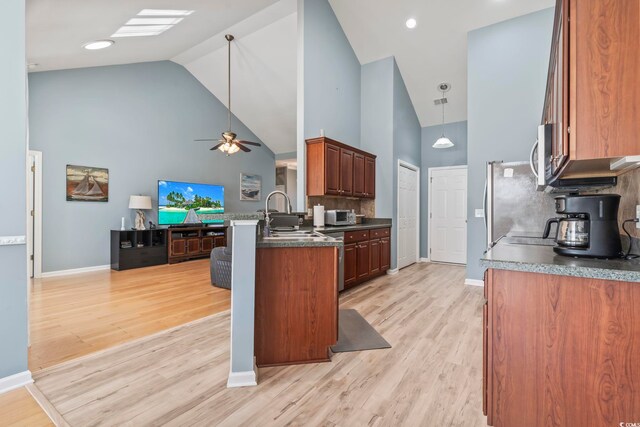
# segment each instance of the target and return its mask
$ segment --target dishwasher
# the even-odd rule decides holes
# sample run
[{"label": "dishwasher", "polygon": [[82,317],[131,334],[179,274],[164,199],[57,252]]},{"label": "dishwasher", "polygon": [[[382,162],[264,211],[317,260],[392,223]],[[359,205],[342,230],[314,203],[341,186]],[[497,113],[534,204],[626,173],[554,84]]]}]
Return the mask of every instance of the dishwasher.
[{"label": "dishwasher", "polygon": [[[339,292],[344,290],[344,246],[339,247],[338,270],[338,288]],[[344,242],[344,232],[330,232],[326,233],[322,232],[321,233],[328,237],[331,237],[337,240]]]}]

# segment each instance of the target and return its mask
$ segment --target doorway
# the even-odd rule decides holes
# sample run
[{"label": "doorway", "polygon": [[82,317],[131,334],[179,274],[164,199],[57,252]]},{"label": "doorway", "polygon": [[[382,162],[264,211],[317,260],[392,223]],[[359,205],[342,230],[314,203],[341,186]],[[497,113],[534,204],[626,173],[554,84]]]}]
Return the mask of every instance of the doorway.
[{"label": "doorway", "polygon": [[29,150],[27,158],[27,238],[28,260],[28,276],[31,278],[40,278],[42,273],[42,152]]},{"label": "doorway", "polygon": [[429,169],[429,195],[428,244],[430,261],[457,264],[466,264],[467,260],[467,165]]},{"label": "doorway", "polygon": [[419,243],[419,193],[420,168],[403,161],[398,161],[398,203],[397,222],[398,226],[397,235],[397,265],[399,269],[406,267],[418,261]]}]

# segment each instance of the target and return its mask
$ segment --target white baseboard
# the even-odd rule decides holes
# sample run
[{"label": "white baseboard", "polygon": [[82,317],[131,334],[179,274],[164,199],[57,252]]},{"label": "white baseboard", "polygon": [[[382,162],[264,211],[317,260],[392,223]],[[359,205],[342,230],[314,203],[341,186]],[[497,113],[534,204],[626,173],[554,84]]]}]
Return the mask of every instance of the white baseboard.
[{"label": "white baseboard", "polygon": [[25,386],[29,384],[33,383],[31,372],[28,370],[4,378],[0,378],[0,394]]},{"label": "white baseboard", "polygon": [[101,265],[99,266],[85,267],[81,268],[65,270],[54,271],[48,272],[43,272],[41,276],[43,278],[55,277],[85,273],[92,272],[107,270],[111,269],[111,265]]},{"label": "white baseboard", "polygon": [[465,285],[476,286],[484,287],[484,281],[475,279],[466,278],[464,282]]},{"label": "white baseboard", "polygon": [[426,257],[423,257],[419,258],[418,262],[423,263],[425,263],[430,262],[430,258]]},{"label": "white baseboard", "polygon": [[243,387],[252,386],[257,386],[257,373],[256,369],[251,371],[237,372],[230,372],[228,377],[227,388]]},{"label": "white baseboard", "polygon": [[394,275],[398,274],[399,270],[399,268],[394,268],[396,269],[390,269],[386,271],[386,274],[389,275]]}]

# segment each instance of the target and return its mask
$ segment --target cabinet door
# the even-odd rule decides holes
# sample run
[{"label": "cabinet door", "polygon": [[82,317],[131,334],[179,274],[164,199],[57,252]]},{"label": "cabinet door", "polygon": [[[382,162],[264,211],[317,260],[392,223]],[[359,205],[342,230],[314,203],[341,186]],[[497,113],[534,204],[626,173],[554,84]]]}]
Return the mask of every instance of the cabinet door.
[{"label": "cabinet door", "polygon": [[349,150],[344,149],[340,149],[340,195],[345,196],[353,196],[353,186],[354,156],[354,152]]},{"label": "cabinet door", "polygon": [[353,195],[356,197],[365,197],[365,156],[361,154],[354,154],[353,171]]},{"label": "cabinet door", "polygon": [[345,288],[351,287],[356,283],[357,279],[357,274],[356,270],[357,258],[356,248],[357,244],[348,244],[344,246],[344,282]]},{"label": "cabinet door", "polygon": [[341,157],[339,148],[329,144],[325,144],[325,194],[332,195],[336,195],[340,194],[341,164]]},{"label": "cabinet door", "polygon": [[214,247],[225,247],[226,245],[226,240],[225,236],[216,236],[214,239]]},{"label": "cabinet door", "polygon": [[195,254],[200,252],[200,239],[198,238],[190,238],[192,239],[187,239],[186,243],[187,249],[187,254]]},{"label": "cabinet door", "polygon": [[365,241],[357,244],[356,253],[357,253],[356,260],[356,266],[357,280],[360,281],[366,280],[369,276],[370,268],[370,246],[369,241]]},{"label": "cabinet door", "polygon": [[365,157],[364,180],[365,185],[364,190],[364,196],[368,198],[375,198],[375,163],[376,159],[371,157]]},{"label": "cabinet door", "polygon": [[554,30],[553,52],[548,80],[548,96],[547,103],[549,122],[553,124],[552,150],[551,166],[552,174],[556,175],[569,158],[568,111],[568,39],[566,32],[565,19],[567,15],[568,1],[560,0],[557,5],[556,13],[558,18]]},{"label": "cabinet door", "polygon": [[380,239],[380,268],[382,272],[384,272],[390,269],[390,261],[391,251],[390,238],[386,237]]},{"label": "cabinet door", "polygon": [[176,255],[184,255],[186,252],[186,242],[183,238],[178,240],[172,240],[171,247],[171,254],[172,256]]},{"label": "cabinet door", "polygon": [[380,239],[374,239],[370,241],[370,269],[369,273],[371,276],[378,275],[382,269],[380,269],[381,263],[381,250]]},{"label": "cabinet door", "polygon": [[208,236],[203,238],[202,239],[202,252],[211,252],[214,246],[214,237],[212,236]]}]

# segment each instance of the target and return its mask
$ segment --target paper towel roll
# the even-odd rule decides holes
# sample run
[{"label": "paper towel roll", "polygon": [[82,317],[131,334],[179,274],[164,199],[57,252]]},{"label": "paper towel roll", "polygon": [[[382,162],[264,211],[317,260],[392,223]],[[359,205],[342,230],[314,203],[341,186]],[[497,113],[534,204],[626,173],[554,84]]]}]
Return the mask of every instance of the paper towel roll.
[{"label": "paper towel roll", "polygon": [[324,206],[320,205],[317,205],[313,207],[313,223],[314,227],[324,227],[325,223]]}]

